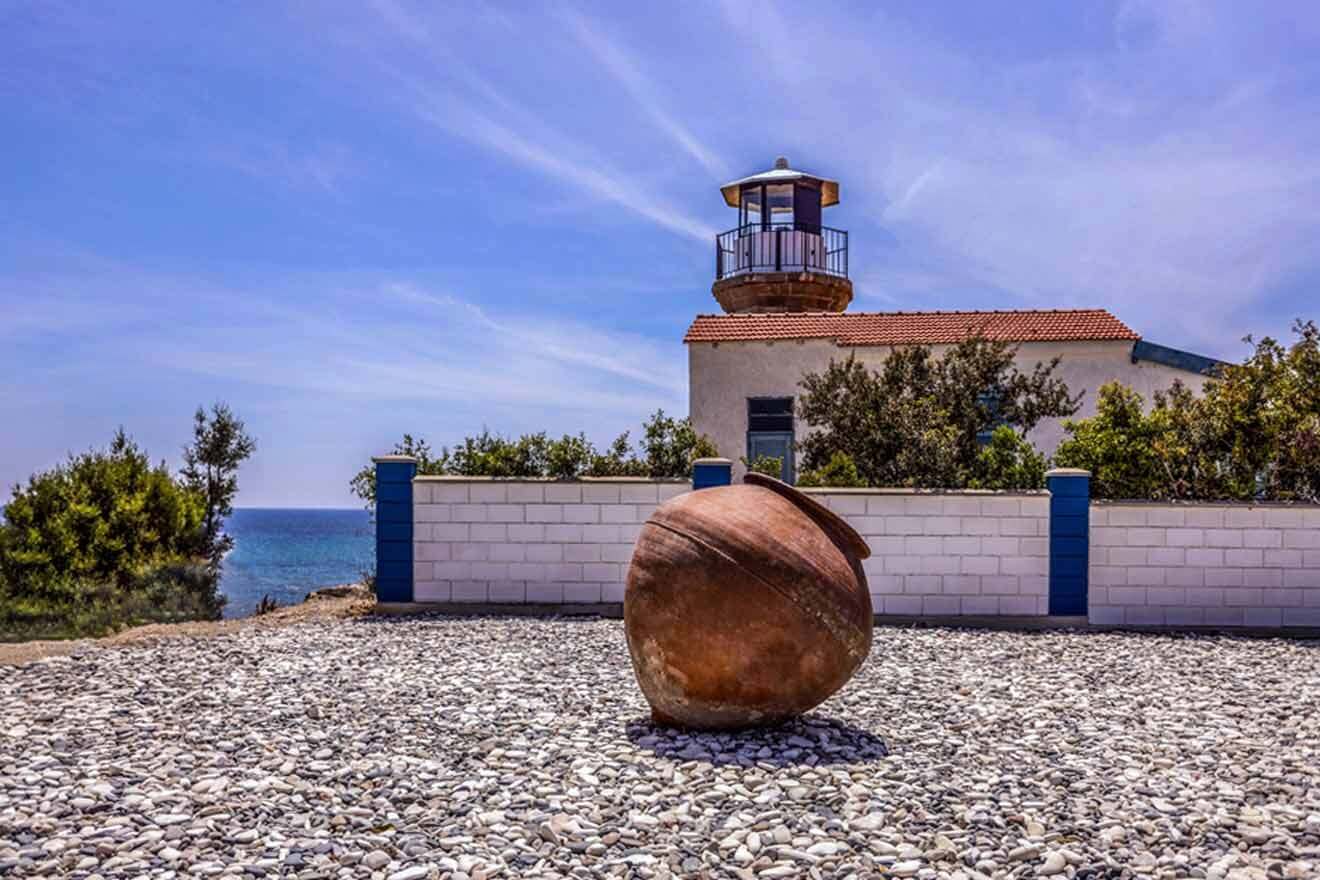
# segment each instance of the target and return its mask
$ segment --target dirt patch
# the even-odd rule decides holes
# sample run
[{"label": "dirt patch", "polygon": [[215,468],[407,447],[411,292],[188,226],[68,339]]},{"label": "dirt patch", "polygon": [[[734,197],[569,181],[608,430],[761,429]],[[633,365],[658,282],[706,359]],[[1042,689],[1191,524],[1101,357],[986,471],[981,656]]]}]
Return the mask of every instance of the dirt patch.
[{"label": "dirt patch", "polygon": [[169,624],[150,624],[131,628],[110,636],[95,639],[39,640],[17,643],[0,643],[0,665],[17,665],[48,657],[75,654],[90,648],[120,647],[144,644],[162,639],[183,637],[202,638],[235,633],[246,628],[275,628],[313,620],[342,619],[370,614],[375,604],[375,598],[367,588],[357,583],[327,588],[310,593],[302,603],[280,608],[263,616],[214,621],[197,621]]}]

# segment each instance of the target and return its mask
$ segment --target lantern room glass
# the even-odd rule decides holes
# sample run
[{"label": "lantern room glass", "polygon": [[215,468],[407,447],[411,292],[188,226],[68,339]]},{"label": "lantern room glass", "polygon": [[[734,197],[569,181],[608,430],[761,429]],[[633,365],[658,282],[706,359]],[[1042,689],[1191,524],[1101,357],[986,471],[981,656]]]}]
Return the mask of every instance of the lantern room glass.
[{"label": "lantern room glass", "polygon": [[752,228],[760,228],[762,224],[762,213],[761,186],[744,187],[741,194],[741,221],[740,226],[745,230]]},{"label": "lantern room glass", "polygon": [[792,184],[775,184],[766,186],[766,199],[768,219],[769,224],[792,224],[794,220],[794,188]]}]

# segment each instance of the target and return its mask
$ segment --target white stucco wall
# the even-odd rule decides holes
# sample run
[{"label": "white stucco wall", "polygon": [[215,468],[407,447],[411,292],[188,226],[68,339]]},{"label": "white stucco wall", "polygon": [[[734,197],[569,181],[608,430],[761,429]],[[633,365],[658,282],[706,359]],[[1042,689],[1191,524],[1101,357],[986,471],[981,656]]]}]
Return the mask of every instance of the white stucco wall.
[{"label": "white stucco wall", "polygon": [[[841,347],[827,339],[744,342],[688,343],[690,412],[695,428],[715,441],[721,455],[735,461],[735,480],[744,472],[739,459],[746,454],[747,397],[799,396],[799,382],[804,373],[824,371],[831,359],[841,360],[852,353],[871,368],[878,368],[893,349],[889,347]],[[1063,357],[1056,373],[1074,393],[1085,391],[1077,418],[1095,413],[1096,391],[1106,381],[1117,380],[1139,391],[1149,402],[1154,391],[1167,389],[1177,377],[1198,393],[1206,380],[1204,376],[1144,361],[1133,363],[1131,359],[1132,342],[1117,341],[1020,344],[1016,361],[1024,372],[1056,356]],[[1059,420],[1046,420],[1030,434],[1030,440],[1042,451],[1051,454],[1065,434]],[[795,435],[799,440],[805,435],[806,425],[795,418]],[[931,346],[935,355],[942,355],[948,346]]]}]

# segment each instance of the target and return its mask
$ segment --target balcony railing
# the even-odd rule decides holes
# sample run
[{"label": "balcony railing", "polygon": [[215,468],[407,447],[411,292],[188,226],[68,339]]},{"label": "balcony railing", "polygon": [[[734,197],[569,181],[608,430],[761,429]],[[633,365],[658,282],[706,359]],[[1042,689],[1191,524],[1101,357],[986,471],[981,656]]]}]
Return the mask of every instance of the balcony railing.
[{"label": "balcony railing", "polygon": [[716,280],[756,272],[815,272],[846,278],[848,274],[847,231],[827,227],[790,223],[747,225],[719,234],[716,238]]}]

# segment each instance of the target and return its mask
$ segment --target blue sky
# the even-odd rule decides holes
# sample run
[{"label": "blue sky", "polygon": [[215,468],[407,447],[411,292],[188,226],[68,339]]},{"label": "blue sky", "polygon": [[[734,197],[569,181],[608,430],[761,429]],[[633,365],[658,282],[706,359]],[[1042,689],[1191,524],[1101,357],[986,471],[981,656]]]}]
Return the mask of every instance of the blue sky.
[{"label": "blue sky", "polygon": [[686,354],[679,340],[693,313],[711,311],[712,234],[735,224],[716,191],[721,182],[766,168],[776,155],[842,182],[842,201],[826,222],[850,230],[856,310],[1105,306],[1153,341],[1237,359],[1244,333],[1285,335],[1293,316],[1320,316],[1320,14],[1312,4],[1084,3],[701,4],[175,3],[0,3],[0,483],[8,486],[73,450],[105,442],[120,423],[156,455],[176,460],[195,405],[223,398],[246,419],[261,448],[243,472],[240,505],[348,505],[350,473],[408,430],[441,444],[478,430],[586,432],[602,443],[658,408],[686,412]]}]

